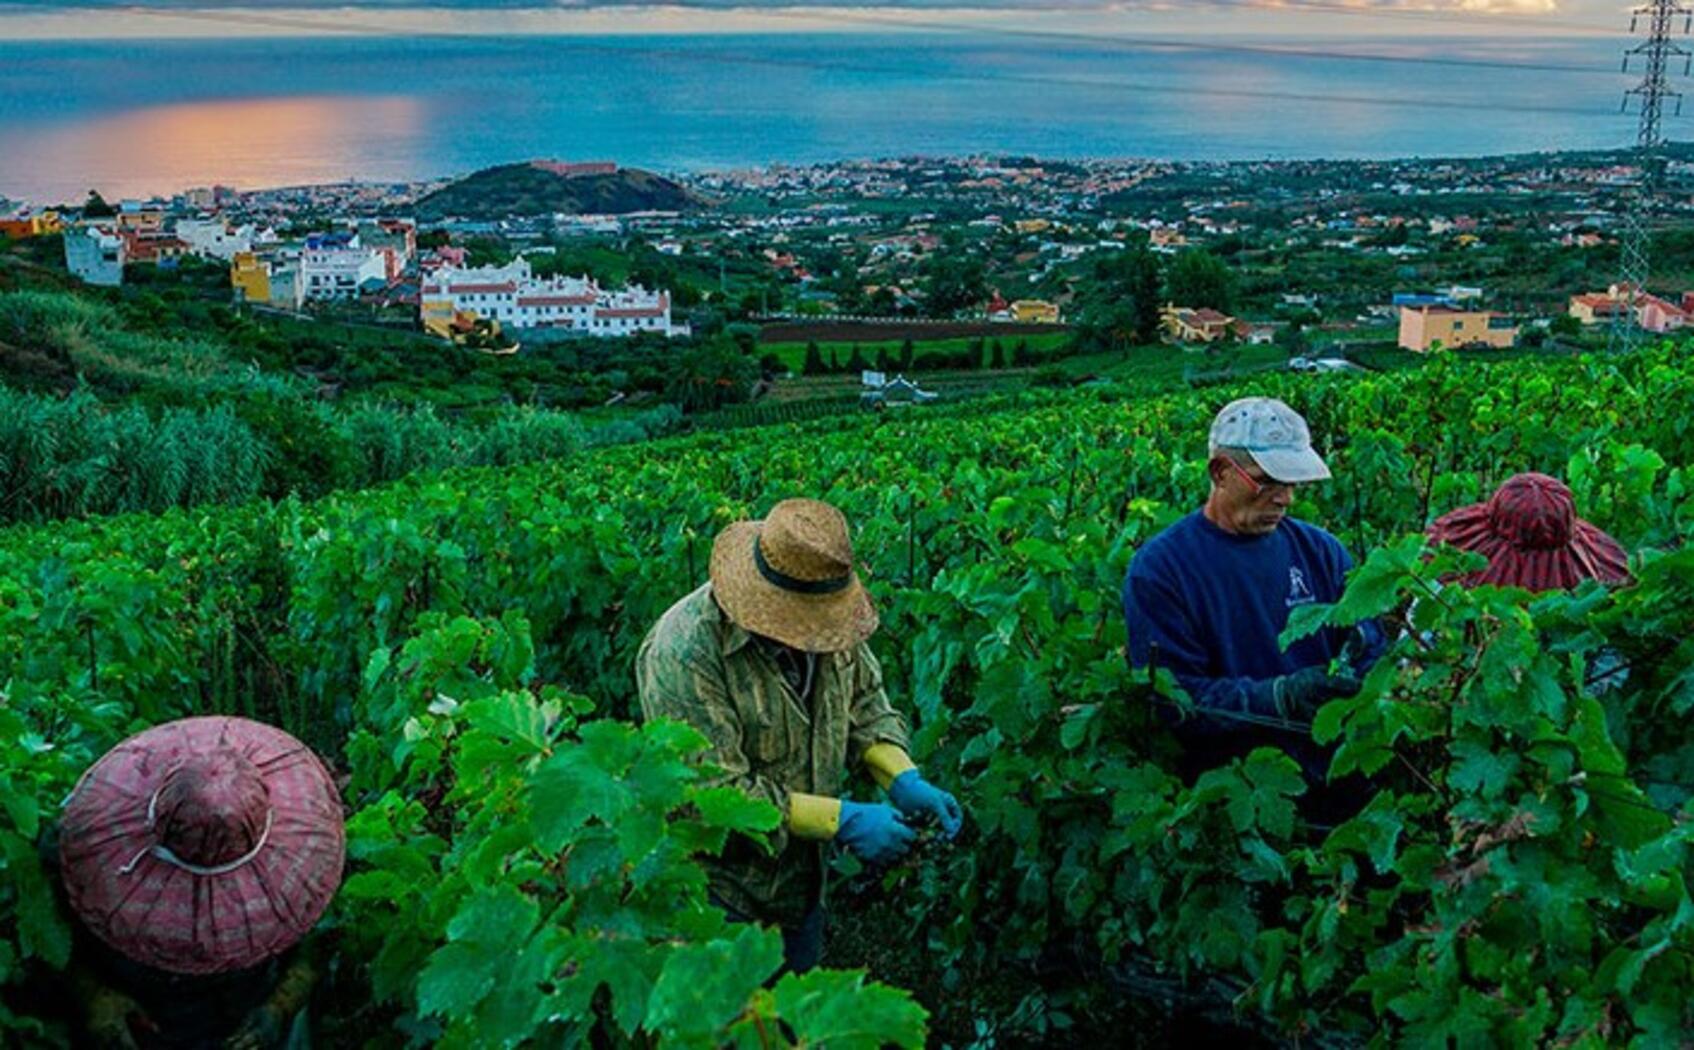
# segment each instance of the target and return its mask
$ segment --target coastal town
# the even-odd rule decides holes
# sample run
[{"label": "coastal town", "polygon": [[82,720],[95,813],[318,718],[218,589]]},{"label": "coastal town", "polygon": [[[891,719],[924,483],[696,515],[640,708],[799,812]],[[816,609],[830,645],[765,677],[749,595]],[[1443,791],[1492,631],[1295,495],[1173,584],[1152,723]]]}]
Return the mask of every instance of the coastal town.
[{"label": "coastal town", "polygon": [[877,0],[434,0],[0,1],[0,800],[0,1048],[816,1050],[1694,1046],[1694,426],[1694,144],[1681,103],[1694,77],[1693,0],[1349,0]]},{"label": "coastal town", "polygon": [[[1098,331],[1109,290],[1094,279],[1129,249],[1146,249],[1172,273],[1196,260],[1206,263],[1195,281],[1166,280],[1152,333],[1144,320],[1136,336],[1191,347],[1276,344],[1307,357],[1333,347],[1508,349],[1581,339],[1628,310],[1644,330],[1661,334],[1694,324],[1694,296],[1675,287],[1649,292],[1601,279],[1618,248],[1610,194],[1635,172],[1607,156],[1574,155],[1437,162],[1049,162],[1028,158],[910,158],[676,175],[669,206],[591,213],[537,208],[423,216],[456,180],[242,190],[215,185],[154,199],[5,209],[0,235],[14,240],[62,235],[64,267],[87,285],[113,286],[183,270],[223,269],[222,294],[239,306],[316,318],[402,323],[448,342],[496,353],[560,338],[686,337],[710,320],[984,322]],[[536,161],[511,167],[565,186],[626,176],[615,163]],[[590,269],[595,253],[645,261],[634,267]],[[1674,188],[1687,181],[1694,163],[1673,157],[1667,175]],[[1688,192],[1665,194],[1668,216],[1694,208]]]}]

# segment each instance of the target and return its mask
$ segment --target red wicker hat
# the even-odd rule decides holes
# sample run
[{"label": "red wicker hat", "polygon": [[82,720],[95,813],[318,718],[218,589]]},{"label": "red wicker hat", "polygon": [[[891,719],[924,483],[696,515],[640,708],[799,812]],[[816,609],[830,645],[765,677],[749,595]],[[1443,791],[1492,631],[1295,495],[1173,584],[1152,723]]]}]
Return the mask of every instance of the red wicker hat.
[{"label": "red wicker hat", "polygon": [[341,880],[345,843],[341,802],[328,770],[308,747],[282,730],[241,718],[201,716],[160,725],[119,743],[85,773],[67,802],[61,822],[60,865],[69,903],[86,926],[110,947],[138,963],[174,973],[204,975],[248,968],[287,950],[308,933],[332,900]]},{"label": "red wicker hat", "polygon": [[1541,473],[1523,473],[1506,480],[1487,502],[1459,508],[1437,519],[1428,529],[1430,539],[1486,556],[1488,566],[1459,580],[1468,587],[1485,584],[1519,587],[1534,591],[1572,588],[1587,578],[1620,585],[1631,581],[1627,553],[1610,535],[1575,515],[1572,493],[1562,481]]}]

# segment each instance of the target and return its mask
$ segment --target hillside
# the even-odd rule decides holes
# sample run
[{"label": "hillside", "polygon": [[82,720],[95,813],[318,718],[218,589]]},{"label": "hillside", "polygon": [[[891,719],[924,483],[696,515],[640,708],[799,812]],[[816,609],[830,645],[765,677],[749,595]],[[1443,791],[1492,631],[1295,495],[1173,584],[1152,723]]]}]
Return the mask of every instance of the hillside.
[{"label": "hillside", "polygon": [[[957,792],[970,822],[957,843],[930,842],[904,867],[838,879],[829,961],[914,990],[935,1044],[961,1045],[991,1024],[1004,1045],[1076,1046],[1137,1020],[1153,1042],[1172,1041],[1121,994],[1135,983],[1215,999],[1226,1017],[1282,1042],[1441,1046],[1460,1023],[1475,1045],[1539,1045],[1611,1018],[1585,1045],[1671,1045],[1689,1028],[1688,891],[1690,520],[1686,469],[1694,434],[1662,409],[1694,395],[1678,349],[1636,355],[1482,365],[1444,354],[1417,370],[1354,379],[1270,373],[1232,387],[1137,398],[1115,388],[1037,394],[997,405],[670,439],[532,466],[428,476],[333,498],[9,530],[0,546],[0,852],[12,892],[0,896],[0,957],[59,966],[67,936],[29,844],[78,773],[132,726],[190,713],[248,711],[305,737],[347,772],[349,867],[334,926],[339,975],[322,997],[326,1045],[348,1045],[373,1028],[438,1030],[442,1044],[575,1045],[584,1031],[656,1046],[739,1045],[730,1027],[775,1008],[818,1033],[850,1003],[861,1041],[830,1039],[829,1046],[925,1045],[923,1019],[902,993],[829,969],[761,993],[780,956],[772,934],[718,924],[690,854],[776,825],[777,813],[701,786],[692,734],[633,726],[632,658],[649,624],[705,575],[712,535],[788,493],[820,494],[843,507],[884,625],[872,643],[927,775]],[[1295,800],[1307,787],[1291,758],[1267,748],[1187,783],[1175,776],[1152,707],[1179,702],[1123,661],[1118,589],[1138,544],[1204,496],[1204,434],[1219,403],[1247,391],[1282,396],[1308,415],[1336,478],[1299,491],[1299,516],[1334,526],[1361,559],[1342,603],[1303,614],[1302,630],[1376,615],[1413,619],[1357,697],[1324,708],[1318,732],[1336,745],[1335,772],[1369,771],[1370,803],[1334,829],[1308,825]],[[1543,595],[1434,586],[1456,559],[1424,564],[1417,534],[1429,517],[1486,494],[1503,472],[1529,466],[1568,474],[1583,514],[1640,553],[1634,587]],[[699,1036],[676,1036],[678,987],[692,981]],[[0,1007],[27,1001],[16,966],[0,976]],[[1594,689],[1596,658],[1628,667],[1627,681]],[[1068,1011],[1065,1028],[1029,1019],[1029,1004]]]},{"label": "hillside", "polygon": [[420,220],[451,218],[492,221],[505,218],[556,214],[623,214],[641,211],[691,211],[705,206],[705,201],[673,181],[640,169],[617,169],[609,173],[570,174],[564,166],[541,162],[526,162],[483,169],[421,199],[415,212]]}]

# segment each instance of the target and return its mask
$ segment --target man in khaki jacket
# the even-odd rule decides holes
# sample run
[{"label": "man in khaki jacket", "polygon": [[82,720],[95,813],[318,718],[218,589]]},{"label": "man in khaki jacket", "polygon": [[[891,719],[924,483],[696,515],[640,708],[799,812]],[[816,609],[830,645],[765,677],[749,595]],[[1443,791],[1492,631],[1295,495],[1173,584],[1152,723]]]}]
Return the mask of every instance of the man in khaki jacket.
[{"label": "man in khaki jacket", "polygon": [[[839,510],[816,500],[779,502],[764,520],[733,523],[715,539],[708,583],[673,605],[650,631],[638,652],[636,670],[642,717],[687,721],[711,740],[711,760],[725,772],[724,780],[774,804],[784,815],[770,855],[748,840],[734,836],[722,857],[708,861],[713,895],[733,918],[773,923],[783,928],[786,966],[797,973],[813,967],[821,956],[826,876],[824,844],[833,839],[871,865],[892,863],[907,854],[916,836],[911,824],[933,820],[950,839],[962,825],[962,811],[953,796],[926,783],[907,755],[907,726],[888,703],[878,662],[866,643],[878,626],[878,615],[855,572],[847,524]],[[860,803],[838,797],[848,769],[866,768],[893,803]]]}]

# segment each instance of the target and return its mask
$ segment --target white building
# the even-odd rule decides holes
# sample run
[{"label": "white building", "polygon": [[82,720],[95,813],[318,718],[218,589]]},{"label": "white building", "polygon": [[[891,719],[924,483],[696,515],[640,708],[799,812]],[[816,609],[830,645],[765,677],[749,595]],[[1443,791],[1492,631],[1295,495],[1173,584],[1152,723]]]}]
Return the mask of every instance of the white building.
[{"label": "white building", "polygon": [[190,253],[219,259],[228,262],[233,260],[236,253],[252,251],[254,240],[254,231],[251,225],[232,227],[221,218],[205,219],[182,219],[176,225],[175,235],[186,244]]},{"label": "white building", "polygon": [[94,225],[80,224],[65,230],[64,243],[67,267],[71,274],[90,284],[108,286],[122,285],[125,259],[125,245],[123,239],[110,229]]},{"label": "white building", "polygon": [[280,257],[266,264],[269,268],[269,304],[280,309],[299,311],[303,305],[305,297],[304,280],[299,260]]},{"label": "white building", "polygon": [[383,251],[363,247],[356,235],[345,233],[310,236],[301,254],[301,269],[305,298],[310,299],[341,299],[356,297],[362,289],[373,283],[379,287],[387,283],[388,257]]},{"label": "white building", "polygon": [[420,310],[424,315],[462,312],[497,321],[504,327],[523,329],[566,329],[596,336],[624,336],[644,331],[670,336],[687,334],[687,327],[671,323],[669,292],[633,287],[608,293],[587,277],[535,278],[527,260],[521,256],[504,267],[458,268],[444,266],[432,272],[421,289]]}]

